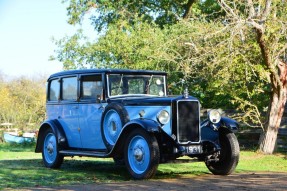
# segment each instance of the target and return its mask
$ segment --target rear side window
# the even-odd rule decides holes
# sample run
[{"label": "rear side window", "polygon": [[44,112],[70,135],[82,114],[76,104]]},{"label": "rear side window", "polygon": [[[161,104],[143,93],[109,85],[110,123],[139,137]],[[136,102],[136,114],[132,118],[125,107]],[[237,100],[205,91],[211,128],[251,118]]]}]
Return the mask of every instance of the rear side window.
[{"label": "rear side window", "polygon": [[63,78],[62,81],[62,99],[65,100],[76,100],[77,98],[77,77],[71,77],[67,78]]},{"label": "rear side window", "polygon": [[48,100],[51,101],[58,101],[59,97],[60,89],[60,84],[58,79],[54,79],[56,80],[52,80],[50,83],[49,92]]},{"label": "rear side window", "polygon": [[92,75],[88,76],[82,76],[81,79],[81,99],[96,99],[102,96],[102,80],[101,75]]}]

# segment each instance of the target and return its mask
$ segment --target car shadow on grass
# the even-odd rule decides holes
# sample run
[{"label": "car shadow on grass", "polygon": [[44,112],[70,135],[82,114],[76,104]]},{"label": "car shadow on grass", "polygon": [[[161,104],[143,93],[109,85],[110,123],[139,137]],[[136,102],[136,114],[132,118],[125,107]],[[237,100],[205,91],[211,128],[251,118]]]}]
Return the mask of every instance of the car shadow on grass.
[{"label": "car shadow on grass", "polygon": [[60,169],[50,169],[45,167],[41,159],[22,159],[17,160],[0,160],[0,188],[10,188],[42,186],[54,186],[70,184],[88,183],[99,182],[123,181],[130,180],[129,176],[125,169],[125,167],[117,166],[111,161],[94,161],[72,160],[68,160],[64,162]]},{"label": "car shadow on grass", "polygon": [[[61,168],[57,169],[50,169],[45,167],[41,159],[34,159],[0,160],[0,188],[13,188],[47,186],[72,185],[79,184],[103,183],[132,181],[133,180],[124,165],[116,165],[112,159],[106,159],[82,158],[78,157],[72,158],[65,158]],[[184,175],[188,175],[193,176],[205,174],[208,172],[194,169],[188,169],[175,165],[162,164],[159,168],[157,173],[154,179],[159,180],[169,178],[179,178]],[[179,170],[181,168],[184,170]]]}]

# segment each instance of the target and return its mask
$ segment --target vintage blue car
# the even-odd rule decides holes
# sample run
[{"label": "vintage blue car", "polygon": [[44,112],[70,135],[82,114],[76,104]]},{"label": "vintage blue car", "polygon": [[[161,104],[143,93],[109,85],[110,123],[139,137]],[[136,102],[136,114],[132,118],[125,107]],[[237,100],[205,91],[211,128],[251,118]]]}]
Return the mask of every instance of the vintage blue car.
[{"label": "vintage blue car", "polygon": [[35,152],[41,153],[45,166],[49,168],[59,168],[65,156],[111,157],[117,164],[125,164],[132,177],[136,179],[144,179],[153,177],[156,173],[159,164],[169,162],[185,156],[205,162],[208,169],[214,174],[227,175],[233,172],[238,164],[239,156],[239,145],[236,137],[233,132],[238,129],[238,123],[230,118],[222,117],[217,110],[211,110],[208,115],[208,119],[200,122],[200,103],[195,97],[189,96],[186,90],[183,96],[167,96],[167,73],[158,71],[103,69],[88,69],[86,70],[76,70],[60,72],[49,76],[47,83],[47,120],[40,126]]}]

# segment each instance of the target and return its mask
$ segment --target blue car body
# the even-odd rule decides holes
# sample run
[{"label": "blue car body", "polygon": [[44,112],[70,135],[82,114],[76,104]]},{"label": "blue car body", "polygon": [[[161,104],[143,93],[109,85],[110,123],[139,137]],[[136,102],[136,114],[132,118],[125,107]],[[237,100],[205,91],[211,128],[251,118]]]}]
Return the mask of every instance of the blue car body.
[{"label": "blue car body", "polygon": [[55,136],[55,145],[49,147],[48,153],[53,152],[52,148],[56,148],[61,156],[81,156],[110,157],[123,156],[125,141],[128,135],[136,128],[142,129],[150,134],[155,136],[159,146],[160,158],[160,162],[165,162],[186,155],[192,157],[196,157],[200,160],[206,160],[206,157],[221,150],[221,146],[219,140],[220,129],[224,128],[230,131],[237,130],[238,126],[237,122],[228,118],[222,118],[218,123],[214,124],[207,120],[200,122],[200,104],[197,98],[188,95],[174,96],[167,95],[166,74],[165,72],[139,70],[102,70],[91,69],[87,70],[78,70],[66,71],[54,74],[50,76],[47,82],[47,102],[46,106],[47,118],[40,127],[36,148],[35,152],[43,152],[45,149],[45,132],[50,128]]}]

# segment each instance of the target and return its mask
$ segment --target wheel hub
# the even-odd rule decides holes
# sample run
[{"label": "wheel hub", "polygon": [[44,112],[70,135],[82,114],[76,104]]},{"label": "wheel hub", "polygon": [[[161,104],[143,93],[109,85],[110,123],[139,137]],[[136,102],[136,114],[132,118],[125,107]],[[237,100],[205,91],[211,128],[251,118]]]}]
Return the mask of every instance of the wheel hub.
[{"label": "wheel hub", "polygon": [[114,121],[112,121],[111,123],[111,127],[113,128],[111,128],[113,132],[116,132],[117,128],[116,122]]},{"label": "wheel hub", "polygon": [[49,154],[52,154],[54,149],[53,146],[52,142],[51,144],[50,142],[47,146],[47,150]]},{"label": "wheel hub", "polygon": [[134,156],[137,162],[141,162],[143,160],[144,156],[144,152],[142,147],[138,147],[134,149]]}]

